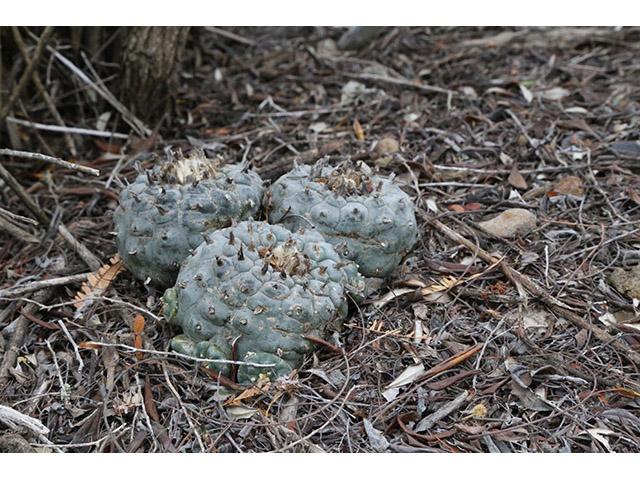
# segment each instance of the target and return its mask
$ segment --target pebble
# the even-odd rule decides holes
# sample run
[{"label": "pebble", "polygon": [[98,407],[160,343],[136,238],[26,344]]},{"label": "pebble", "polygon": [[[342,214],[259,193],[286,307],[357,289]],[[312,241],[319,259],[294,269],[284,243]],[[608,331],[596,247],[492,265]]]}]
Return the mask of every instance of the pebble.
[{"label": "pebble", "polygon": [[609,282],[615,289],[631,298],[635,298],[640,299],[640,264],[636,264],[629,272],[619,267],[614,268],[608,279]]},{"label": "pebble", "polygon": [[381,139],[377,142],[374,149],[375,163],[378,166],[384,167],[389,165],[393,159],[393,154],[399,151],[399,142],[394,138],[390,136]]},{"label": "pebble", "polygon": [[330,38],[320,40],[317,45],[316,50],[318,57],[323,58],[330,58],[335,57],[338,51],[338,47],[336,41]]},{"label": "pebble", "polygon": [[525,209],[514,208],[506,210],[496,217],[486,221],[480,222],[478,225],[490,233],[497,236],[505,238],[512,237],[517,235],[524,236],[536,227],[537,220],[535,214]]}]

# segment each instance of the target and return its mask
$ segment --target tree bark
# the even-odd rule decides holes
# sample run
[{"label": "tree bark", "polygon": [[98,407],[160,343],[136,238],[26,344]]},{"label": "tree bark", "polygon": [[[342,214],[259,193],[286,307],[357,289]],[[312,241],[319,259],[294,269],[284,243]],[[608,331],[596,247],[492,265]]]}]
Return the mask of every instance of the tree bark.
[{"label": "tree bark", "polygon": [[128,30],[123,57],[123,74],[121,96],[123,102],[134,114],[143,120],[150,121],[159,119],[165,112],[171,115],[177,91],[179,68],[187,37],[190,27],[168,27],[132,27]]}]

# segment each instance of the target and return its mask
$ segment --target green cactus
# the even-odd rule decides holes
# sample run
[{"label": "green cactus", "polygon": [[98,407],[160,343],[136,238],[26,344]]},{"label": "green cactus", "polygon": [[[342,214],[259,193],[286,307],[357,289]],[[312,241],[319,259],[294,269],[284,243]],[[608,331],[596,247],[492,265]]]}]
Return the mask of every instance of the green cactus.
[{"label": "green cactus", "polygon": [[242,221],[256,216],[261,206],[264,191],[262,181],[258,175],[240,165],[221,166],[219,161],[205,157],[203,152],[197,151],[186,157],[181,154],[171,155],[168,162],[141,174],[121,192],[119,206],[114,213],[114,225],[117,235],[118,251],[123,262],[134,275],[143,280],[150,279],[152,284],[163,288],[174,284],[180,265],[193,249],[203,242],[202,234],[228,226],[234,221]]},{"label": "green cactus", "polygon": [[[309,229],[293,233],[283,227],[261,222],[246,221],[214,232],[184,262],[178,275],[175,287],[167,290],[164,296],[164,317],[168,322],[182,327],[183,333],[173,339],[172,346],[176,351],[201,358],[231,359],[232,344],[236,360],[272,366],[268,367],[241,365],[238,370],[238,382],[251,382],[290,374],[312,350],[313,344],[306,336],[322,337],[328,330],[339,327],[348,310],[348,292],[360,301],[366,297],[366,285],[353,262],[343,260],[316,230]],[[230,373],[229,363],[211,362],[208,366],[226,375]]]},{"label": "green cactus", "polygon": [[342,258],[355,261],[359,266],[360,273],[368,277],[385,277],[391,273],[417,240],[417,227],[414,208],[410,198],[390,180],[374,175],[365,163],[352,164],[347,163],[334,168],[321,161],[313,166],[298,166],[275,182],[268,190],[266,195],[269,223],[279,223],[293,231],[303,227],[313,225],[321,232],[327,241],[333,244]]}]

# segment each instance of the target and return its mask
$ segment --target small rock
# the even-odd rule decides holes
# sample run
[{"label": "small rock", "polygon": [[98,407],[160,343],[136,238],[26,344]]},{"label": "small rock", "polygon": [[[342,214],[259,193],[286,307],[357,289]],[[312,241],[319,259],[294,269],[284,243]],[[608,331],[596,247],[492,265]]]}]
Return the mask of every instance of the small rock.
[{"label": "small rock", "polygon": [[399,144],[397,140],[392,136],[388,136],[381,139],[376,143],[373,153],[375,158],[375,164],[380,167],[385,167],[389,165],[393,160],[393,154],[399,151]]},{"label": "small rock", "polygon": [[342,88],[341,99],[340,101],[341,105],[346,105],[358,103],[365,101],[372,101],[372,100],[385,98],[387,95],[384,91],[377,88],[368,88],[363,83],[353,80],[349,80]]},{"label": "small rock", "polygon": [[513,208],[505,211],[493,219],[481,222],[478,225],[490,233],[497,236],[505,238],[517,235],[525,235],[535,228],[537,220],[536,215],[525,209]]},{"label": "small rock", "polygon": [[390,155],[399,151],[399,142],[393,137],[389,136],[383,138],[378,141],[375,147],[374,151],[377,155],[381,157]]},{"label": "small rock", "polygon": [[323,58],[330,58],[335,56],[338,51],[338,47],[336,41],[330,38],[326,38],[318,42],[316,49],[318,57]]},{"label": "small rock", "polygon": [[346,31],[339,40],[337,45],[342,50],[357,50],[363,47],[372,41],[384,28],[380,26],[355,26]]},{"label": "small rock", "polygon": [[630,271],[626,271],[620,267],[614,268],[608,279],[609,282],[615,289],[631,298],[635,298],[640,299],[640,264],[636,264]]},{"label": "small rock", "polygon": [[0,436],[0,453],[35,453],[36,451],[22,436],[12,433],[7,433]]}]

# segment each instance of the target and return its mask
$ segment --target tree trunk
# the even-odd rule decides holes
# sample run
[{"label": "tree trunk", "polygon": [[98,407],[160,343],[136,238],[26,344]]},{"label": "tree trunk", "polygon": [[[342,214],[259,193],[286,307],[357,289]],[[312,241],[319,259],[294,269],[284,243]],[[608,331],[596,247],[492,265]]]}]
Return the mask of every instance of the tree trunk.
[{"label": "tree trunk", "polygon": [[121,96],[123,103],[137,116],[143,120],[150,121],[157,120],[166,112],[171,115],[177,91],[179,66],[186,43],[189,27],[132,27],[128,29],[123,58],[123,72]]}]

